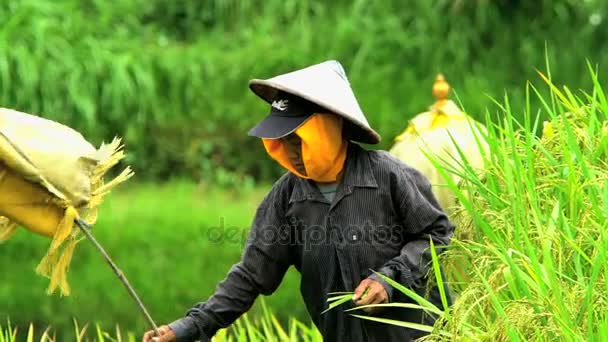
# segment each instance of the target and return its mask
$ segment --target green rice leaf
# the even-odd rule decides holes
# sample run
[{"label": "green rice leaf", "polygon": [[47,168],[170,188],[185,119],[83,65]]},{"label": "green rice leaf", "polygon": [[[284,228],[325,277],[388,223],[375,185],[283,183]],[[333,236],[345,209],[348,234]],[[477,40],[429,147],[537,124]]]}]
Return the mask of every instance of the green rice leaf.
[{"label": "green rice leaf", "polygon": [[34,327],[32,323],[30,323],[27,334],[27,342],[33,342],[34,340]]},{"label": "green rice leaf", "polygon": [[444,312],[438,308],[432,303],[421,296],[414,291],[398,283],[392,279],[384,275],[377,272],[373,272],[377,275],[396,289],[402,293],[406,295],[415,301],[420,305],[424,307],[429,311],[440,315]]},{"label": "green rice leaf", "polygon": [[449,315],[449,307],[446,293],[438,258],[432,238],[429,238],[430,248],[432,259],[432,264],[436,279],[437,286],[439,291],[444,311],[442,312],[446,315]]},{"label": "green rice leaf", "polygon": [[354,295],[348,294],[344,295],[343,295],[328,299],[329,304],[328,308],[321,312],[321,314],[323,314],[331,310],[336,307],[348,302],[352,300],[353,296]]},{"label": "green rice leaf", "polygon": [[386,303],[376,304],[362,305],[358,306],[345,310],[345,312],[353,311],[368,308],[381,308],[390,307],[395,308],[416,309],[428,311],[425,307],[412,303],[400,303],[396,302],[398,303]]},{"label": "green rice leaf", "polygon": [[398,326],[406,328],[413,329],[426,332],[433,332],[433,326],[431,326],[415,323],[383,318],[379,317],[359,315],[351,314],[351,316],[362,319],[367,320]]}]

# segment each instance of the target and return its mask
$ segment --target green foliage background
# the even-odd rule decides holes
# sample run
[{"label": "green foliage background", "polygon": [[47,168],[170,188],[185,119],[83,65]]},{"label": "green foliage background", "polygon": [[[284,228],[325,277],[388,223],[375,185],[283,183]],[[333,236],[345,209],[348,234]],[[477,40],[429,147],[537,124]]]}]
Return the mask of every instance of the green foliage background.
[{"label": "green foliage background", "polygon": [[[434,102],[429,91],[436,73],[444,73],[469,113],[482,120],[487,109],[493,118],[499,117],[490,97],[501,98],[507,90],[513,108],[525,108],[525,80],[538,81],[536,70],[544,68],[548,58],[555,84],[567,84],[573,89],[591,87],[584,59],[606,66],[608,33],[604,28],[608,5],[601,1],[545,0],[332,1],[140,0],[0,0],[0,106],[31,112],[68,124],[97,144],[116,135],[124,137],[129,156],[127,162],[135,167],[137,179],[151,182],[122,188],[107,201],[94,231],[136,287],[159,323],[178,318],[195,301],[207,298],[240,254],[241,244],[211,244],[206,229],[217,226],[221,219],[246,231],[255,208],[270,182],[283,171],[266,157],[260,143],[245,134],[269,109],[246,88],[248,79],[268,77],[328,59],[338,59],[344,64],[352,86],[370,122],[384,138],[378,148],[387,148],[411,117]],[[133,331],[142,331],[146,325],[112,273],[85,240],[76,253],[70,277],[74,295],[68,298],[48,297],[42,292],[47,283],[32,271],[50,242],[21,230],[11,241],[0,245],[0,320],[9,315],[17,324],[33,321],[39,326],[53,325],[61,331],[71,331],[72,315],[82,322],[100,322],[106,330],[117,323]],[[292,271],[269,304],[282,320],[289,316],[307,320],[298,291],[298,276]],[[172,178],[188,179],[157,186],[158,181]],[[198,187],[193,181],[215,185]]]},{"label": "green foliage background", "polygon": [[[545,45],[559,85],[563,81],[575,89],[587,85],[584,58],[602,64],[608,57],[605,51],[608,34],[602,22],[608,5],[600,1],[447,0],[429,1],[326,1],[151,0],[7,0],[0,4],[0,103],[4,106],[37,113],[70,125],[98,143],[115,135],[123,136],[139,178],[165,178],[177,175],[209,180],[232,183],[241,181],[243,174],[270,181],[282,171],[267,161],[259,142],[245,134],[267,111],[267,107],[246,88],[249,78],[265,78],[328,59],[342,60],[361,104],[370,121],[385,139],[379,148],[387,148],[412,115],[424,110],[432,101],[430,90],[436,72],[444,72],[470,113],[480,118],[492,103],[486,95],[501,98],[505,89],[521,89],[526,80],[537,80],[535,69],[545,66]],[[515,104],[524,102],[522,91],[511,91]]]}]

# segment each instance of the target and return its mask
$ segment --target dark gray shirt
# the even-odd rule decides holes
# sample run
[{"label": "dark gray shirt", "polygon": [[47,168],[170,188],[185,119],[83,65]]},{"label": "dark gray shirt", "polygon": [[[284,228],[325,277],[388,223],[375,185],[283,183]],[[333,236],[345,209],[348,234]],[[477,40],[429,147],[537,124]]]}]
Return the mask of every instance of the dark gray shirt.
[{"label": "dark gray shirt", "polygon": [[[441,307],[437,288],[426,291],[426,278],[430,263],[429,238],[439,247],[448,245],[454,228],[441,209],[426,178],[384,151],[367,151],[355,144],[350,144],[343,176],[332,203],[324,197],[314,183],[287,173],[276,182],[257,210],[241,261],[233,266],[212,297],[191,309],[184,318],[170,324],[180,341],[207,340],[219,329],[229,325],[250,308],[259,294],[269,295],[276,290],[288,268],[293,265],[301,274],[301,293],[309,313],[326,341],[405,341],[419,337],[421,333],[414,330],[357,319],[344,312],[352,302],[321,315],[326,306],[329,292],[353,291],[362,280],[370,276],[379,280],[371,271],[377,271],[416,291]],[[432,324],[435,318],[416,310],[397,308],[386,308],[376,316],[419,323]],[[392,301],[409,302],[408,298],[382,281]]]}]

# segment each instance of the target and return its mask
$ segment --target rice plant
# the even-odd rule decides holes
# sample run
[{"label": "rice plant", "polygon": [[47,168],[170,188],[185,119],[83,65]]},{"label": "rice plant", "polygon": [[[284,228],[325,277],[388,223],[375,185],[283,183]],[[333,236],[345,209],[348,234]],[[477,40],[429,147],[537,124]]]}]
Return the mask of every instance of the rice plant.
[{"label": "rice plant", "polygon": [[[507,97],[501,107],[503,119],[491,127],[486,138],[490,145],[485,170],[474,170],[465,161],[462,184],[449,184],[460,200],[461,209],[456,220],[459,224],[453,244],[442,256],[451,284],[458,297],[452,307],[437,308],[407,288],[386,278],[395,288],[412,298],[415,303],[393,303],[373,306],[405,306],[433,312],[441,317],[433,327],[407,322],[394,321],[362,315],[355,316],[416,329],[432,333],[423,340],[528,341],[605,341],[608,337],[608,270],[605,261],[608,248],[608,101],[595,71],[589,67],[594,86],[592,92],[573,93],[568,87],[558,88],[547,76],[541,75],[550,88],[550,97],[543,97],[535,86],[528,85],[527,93],[537,95],[543,106],[535,110],[528,106],[523,110],[523,123],[515,119]],[[431,273],[438,284],[443,284],[437,255],[430,241],[433,260]],[[429,157],[445,175],[463,168]],[[542,138],[535,134],[541,123],[537,116],[541,110],[551,119],[543,123]]]},{"label": "rice plant", "polygon": [[[304,323],[292,318],[287,327],[282,326],[274,315],[263,304],[263,316],[252,319],[245,315],[236,322],[231,328],[219,330],[212,340],[214,342],[282,341],[286,342],[290,341],[321,342],[322,338],[319,332],[313,325]],[[139,341],[141,337],[132,332],[128,332],[122,329],[117,325],[113,331],[104,331],[98,323],[91,329],[89,323],[81,326],[75,319],[73,323],[74,331],[74,341],[121,342],[132,342]],[[36,341],[43,342],[66,341],[65,334],[56,333],[49,327],[40,333],[36,331],[33,324],[30,324],[27,331],[22,333],[9,322],[4,326],[0,325],[0,342],[10,342],[23,341],[32,342]]]},{"label": "rice plant", "polygon": [[[487,140],[491,146],[484,172],[467,168],[462,176],[466,180],[459,191],[456,184],[451,184],[458,194],[462,209],[454,245],[445,255],[447,269],[465,269],[464,273],[451,272],[453,287],[460,296],[441,323],[441,330],[455,336],[467,336],[478,340],[509,341],[543,340],[602,341],[608,337],[608,286],[606,279],[608,271],[604,262],[608,248],[608,124],[606,117],[608,102],[595,70],[589,67],[594,86],[591,92],[573,92],[569,88],[556,86],[549,76],[540,75],[550,87],[550,96],[545,97],[530,83],[526,90],[528,96],[537,96],[542,104],[537,110],[527,105],[523,110],[524,122],[516,120],[507,97],[501,107],[503,120],[491,128]],[[537,115],[542,112],[551,120],[543,124],[543,134],[540,138],[534,133],[542,127]],[[442,339],[436,333],[428,339]]]}]

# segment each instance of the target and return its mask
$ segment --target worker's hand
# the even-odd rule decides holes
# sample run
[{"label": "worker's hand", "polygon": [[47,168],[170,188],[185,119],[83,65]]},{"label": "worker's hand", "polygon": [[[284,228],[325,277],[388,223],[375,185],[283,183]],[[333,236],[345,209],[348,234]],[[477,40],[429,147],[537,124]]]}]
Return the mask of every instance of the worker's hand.
[{"label": "worker's hand", "polygon": [[143,342],[172,342],[176,341],[176,336],[172,329],[168,325],[164,325],[157,328],[160,336],[156,336],[153,330],[146,332],[143,337]]},{"label": "worker's hand", "polygon": [[[388,295],[383,285],[379,282],[370,278],[366,278],[357,287],[354,292],[355,292],[353,300],[357,306],[367,305],[372,304],[380,304],[388,302]],[[364,308],[363,310],[368,313],[373,313],[379,310],[376,308]]]}]

